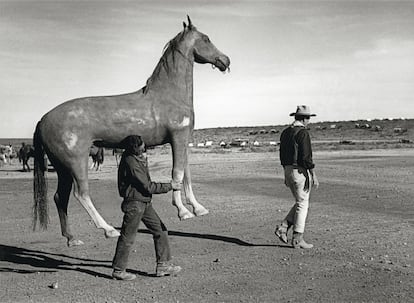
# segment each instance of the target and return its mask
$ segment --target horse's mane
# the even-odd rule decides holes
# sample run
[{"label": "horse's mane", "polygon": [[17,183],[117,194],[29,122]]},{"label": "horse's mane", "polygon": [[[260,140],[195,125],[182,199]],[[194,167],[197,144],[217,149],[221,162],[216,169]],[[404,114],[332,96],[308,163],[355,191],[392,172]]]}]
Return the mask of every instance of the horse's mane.
[{"label": "horse's mane", "polygon": [[166,44],[163,49],[162,55],[158,63],[151,76],[146,80],[146,86],[142,90],[145,95],[151,87],[155,79],[158,79],[161,71],[163,68],[168,75],[171,69],[169,60],[168,59],[171,53],[172,57],[172,64],[175,65],[175,56],[177,52],[184,57],[185,56],[178,47],[181,41],[183,41],[186,34],[187,29],[185,29],[179,33]]}]

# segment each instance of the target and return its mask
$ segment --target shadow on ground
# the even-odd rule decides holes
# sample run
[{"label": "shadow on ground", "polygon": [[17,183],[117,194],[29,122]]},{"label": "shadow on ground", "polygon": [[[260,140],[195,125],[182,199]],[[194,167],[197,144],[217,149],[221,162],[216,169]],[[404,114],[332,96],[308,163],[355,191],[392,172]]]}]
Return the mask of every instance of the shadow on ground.
[{"label": "shadow on ground", "polygon": [[[0,272],[9,272],[21,274],[31,274],[41,272],[55,272],[63,270],[76,271],[101,278],[112,279],[112,276],[87,268],[111,268],[111,260],[98,260],[75,257],[69,255],[52,253],[38,250],[33,250],[19,247],[3,245],[0,244],[0,261],[9,263],[12,265],[7,267],[0,267]],[[186,237],[220,241],[237,245],[251,247],[274,247],[291,248],[285,245],[265,244],[256,244],[247,242],[237,238],[212,234],[206,234],[190,233],[178,231],[169,231],[170,236]],[[142,276],[151,277],[155,277],[155,273],[150,273],[139,271],[131,270],[129,271]],[[36,269],[26,269],[18,268],[22,265],[27,265]],[[148,230],[140,228],[139,233],[150,234]],[[13,267],[13,264],[19,266]]]},{"label": "shadow on ground", "polygon": [[[192,233],[177,231],[168,231],[169,236],[174,236],[194,238],[204,239],[211,240],[220,241],[228,243],[236,244],[241,246],[258,247],[272,247],[291,248],[291,247],[287,245],[267,244],[258,244],[250,243],[240,239],[233,237],[224,236],[212,234],[206,234]],[[150,234],[149,230],[143,229],[141,229],[137,232],[148,234]]]}]

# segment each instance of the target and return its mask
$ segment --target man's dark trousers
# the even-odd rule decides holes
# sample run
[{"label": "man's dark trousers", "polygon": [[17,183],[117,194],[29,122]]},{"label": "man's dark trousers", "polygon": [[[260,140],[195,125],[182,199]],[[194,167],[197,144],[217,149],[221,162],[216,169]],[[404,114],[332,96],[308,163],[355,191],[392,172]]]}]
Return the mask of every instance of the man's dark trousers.
[{"label": "man's dark trousers", "polygon": [[151,202],[147,203],[139,201],[123,201],[121,208],[124,214],[120,237],[118,239],[115,255],[113,261],[113,269],[123,271],[127,268],[129,254],[135,241],[136,235],[138,231],[139,224],[141,220],[153,235],[156,257],[156,262],[165,262],[171,259],[168,237],[168,233],[167,229],[152,206]]}]

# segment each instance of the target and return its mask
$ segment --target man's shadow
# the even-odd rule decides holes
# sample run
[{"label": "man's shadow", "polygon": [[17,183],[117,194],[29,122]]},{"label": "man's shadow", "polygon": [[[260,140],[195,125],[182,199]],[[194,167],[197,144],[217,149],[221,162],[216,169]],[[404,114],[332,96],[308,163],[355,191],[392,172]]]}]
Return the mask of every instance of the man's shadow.
[{"label": "man's shadow", "polygon": [[[72,271],[76,271],[101,278],[112,279],[110,275],[104,274],[100,272],[89,269],[86,267],[112,269],[111,260],[98,260],[75,257],[63,254],[59,254],[36,250],[33,250],[19,247],[4,245],[0,244],[0,261],[6,262],[19,265],[28,265],[35,268],[34,270],[21,269],[10,267],[0,267],[0,272],[10,272],[22,274],[31,274],[41,272],[46,272],[51,273],[63,270]],[[174,236],[194,238],[205,239],[225,242],[242,246],[255,247],[277,247],[288,248],[290,246],[270,244],[253,244],[234,237],[223,236],[211,234],[188,233],[179,231],[169,231],[169,236]],[[151,273],[133,270],[128,271],[142,276],[151,277],[155,277],[155,273]],[[139,233],[150,234],[148,230],[140,228]]]},{"label": "man's shadow", "polygon": [[[250,243],[240,239],[233,237],[210,234],[190,233],[179,231],[168,231],[168,235],[170,236],[174,236],[194,238],[212,240],[225,242],[234,244],[242,246],[257,247],[274,247],[289,248],[291,247],[286,245],[270,244],[260,244]],[[138,233],[141,233],[150,234],[149,230],[145,229],[139,229]]]}]

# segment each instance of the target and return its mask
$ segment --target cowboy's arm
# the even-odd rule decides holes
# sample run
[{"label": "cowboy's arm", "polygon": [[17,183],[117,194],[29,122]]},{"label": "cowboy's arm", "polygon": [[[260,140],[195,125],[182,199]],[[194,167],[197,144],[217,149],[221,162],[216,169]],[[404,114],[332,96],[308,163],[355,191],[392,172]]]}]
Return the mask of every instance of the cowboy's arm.
[{"label": "cowboy's arm", "polygon": [[144,163],[136,160],[131,157],[127,160],[130,170],[132,182],[134,184],[139,188],[143,189],[145,191],[150,194],[158,194],[165,193],[169,192],[172,188],[171,183],[167,183],[155,182],[152,181],[149,176],[148,169]]}]

